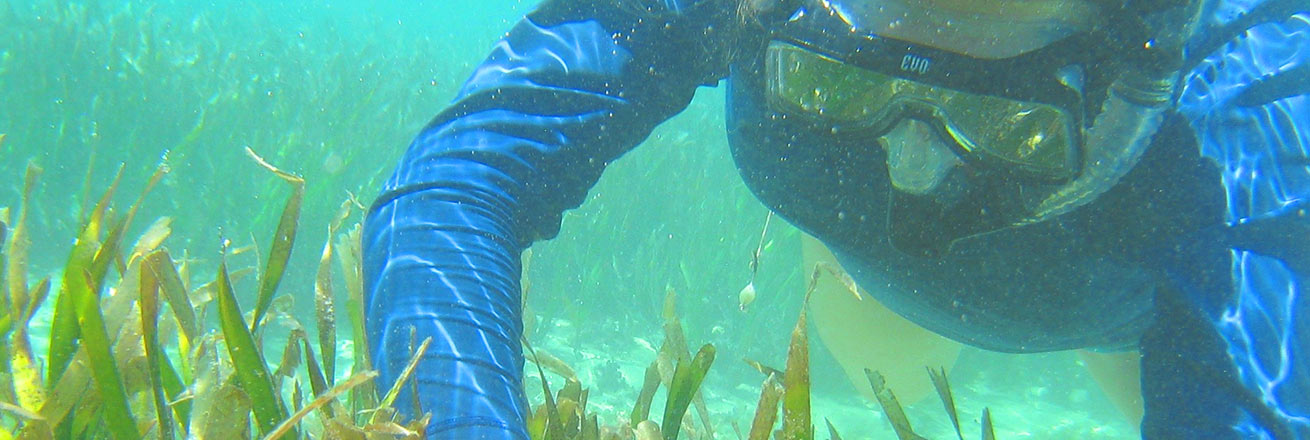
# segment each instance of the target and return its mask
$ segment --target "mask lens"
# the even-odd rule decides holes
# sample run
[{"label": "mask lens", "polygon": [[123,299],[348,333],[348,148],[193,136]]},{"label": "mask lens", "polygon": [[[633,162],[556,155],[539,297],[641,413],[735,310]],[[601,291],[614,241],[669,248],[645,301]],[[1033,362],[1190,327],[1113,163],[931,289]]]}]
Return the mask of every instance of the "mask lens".
[{"label": "mask lens", "polygon": [[847,123],[868,120],[876,109],[885,107],[892,96],[886,86],[888,77],[859,69],[853,69],[839,61],[789,44],[774,41],[767,52],[769,97],[771,105],[780,110],[791,113],[816,117],[828,121]]},{"label": "mask lens", "polygon": [[1074,120],[1066,111],[1055,106],[948,89],[852,66],[835,59],[789,43],[772,41],[767,52],[767,82],[769,103],[778,111],[812,118],[833,126],[847,128],[865,128],[875,131],[886,131],[899,119],[911,114],[916,118],[930,120],[961,149],[965,156],[1000,164],[1049,179],[1066,179],[1072,177],[1078,167]]}]

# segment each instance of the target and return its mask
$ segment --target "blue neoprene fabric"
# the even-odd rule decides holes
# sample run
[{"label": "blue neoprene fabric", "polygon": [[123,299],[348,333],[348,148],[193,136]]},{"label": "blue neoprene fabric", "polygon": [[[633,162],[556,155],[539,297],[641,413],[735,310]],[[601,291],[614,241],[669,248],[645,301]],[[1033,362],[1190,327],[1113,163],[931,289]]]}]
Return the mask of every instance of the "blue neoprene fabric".
[{"label": "blue neoprene fabric", "polygon": [[[695,88],[727,77],[732,40],[717,33],[731,28],[733,1],[642,1],[646,9],[607,6],[598,1],[548,1],[513,28],[472,75],[455,100],[416,137],[367,217],[364,236],[367,328],[370,347],[384,387],[391,385],[410,357],[411,342],[434,339],[416,374],[421,411],[434,413],[429,438],[470,439],[526,439],[520,306],[520,253],[530,242],[555,236],[562,211],[578,206],[607,164],[642,141],[654,126],[684,108]],[[1310,313],[1304,277],[1276,258],[1234,249],[1222,257],[1230,263],[1231,279],[1203,281],[1180,270],[1172,287],[1155,296],[1154,318],[1142,337],[1147,414],[1143,434],[1150,438],[1310,438],[1310,335]],[[1206,57],[1185,78],[1177,108],[1199,140],[1199,155],[1220,165],[1229,225],[1282,216],[1306,215],[1295,208],[1309,196],[1310,98],[1301,94],[1251,106],[1235,106],[1231,100],[1256,80],[1310,63],[1310,12],[1257,25]],[[1224,0],[1206,6],[1206,27],[1218,28],[1253,9],[1256,0]],[[397,401],[402,411],[414,413],[407,390]],[[842,236],[820,236],[836,249]]]}]

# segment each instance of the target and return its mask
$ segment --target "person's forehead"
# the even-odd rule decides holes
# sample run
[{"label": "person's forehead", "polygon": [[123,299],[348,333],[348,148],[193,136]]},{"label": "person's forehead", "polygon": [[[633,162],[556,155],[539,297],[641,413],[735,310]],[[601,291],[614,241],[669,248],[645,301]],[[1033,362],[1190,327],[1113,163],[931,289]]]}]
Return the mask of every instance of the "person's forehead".
[{"label": "person's forehead", "polygon": [[855,29],[984,58],[1002,58],[1016,55],[1043,47],[1073,33],[1088,29],[1095,24],[1098,15],[1096,7],[1088,0],[820,0],[820,4],[838,15]]}]

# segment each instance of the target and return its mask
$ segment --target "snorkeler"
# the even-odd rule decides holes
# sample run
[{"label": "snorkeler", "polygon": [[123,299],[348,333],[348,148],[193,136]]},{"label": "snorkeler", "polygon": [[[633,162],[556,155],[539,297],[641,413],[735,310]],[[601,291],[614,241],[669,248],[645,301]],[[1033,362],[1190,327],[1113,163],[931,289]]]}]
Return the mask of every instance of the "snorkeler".
[{"label": "snorkeler", "polygon": [[407,360],[411,328],[434,342],[416,371],[422,409],[436,415],[428,431],[433,438],[526,438],[520,335],[520,252],[533,242],[557,235],[563,210],[578,207],[607,164],[641,142],[655,125],[684,109],[697,87],[727,81],[729,139],[734,159],[748,187],[773,212],[818,240],[868,293],[895,313],[940,336],[985,349],[1015,353],[1079,349],[1108,353],[1140,351],[1142,437],[1154,439],[1310,438],[1310,240],[1310,5],[1302,0],[546,0],[505,36],[447,107],[417,136],[368,214],[364,238],[368,337],[385,385],[396,379]]}]

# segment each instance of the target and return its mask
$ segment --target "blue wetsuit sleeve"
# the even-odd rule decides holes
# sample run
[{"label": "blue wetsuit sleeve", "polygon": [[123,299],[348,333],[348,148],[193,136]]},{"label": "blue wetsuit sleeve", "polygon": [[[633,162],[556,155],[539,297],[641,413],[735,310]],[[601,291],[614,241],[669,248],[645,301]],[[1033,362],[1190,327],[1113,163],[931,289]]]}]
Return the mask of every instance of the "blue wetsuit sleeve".
[{"label": "blue wetsuit sleeve", "polygon": [[[1148,411],[1142,430],[1147,438],[1310,439],[1310,303],[1309,242],[1302,232],[1310,218],[1310,99],[1304,86],[1310,83],[1310,10],[1303,2],[1296,9],[1250,28],[1213,52],[1199,54],[1200,64],[1184,77],[1178,108],[1196,131],[1202,155],[1217,162],[1227,199],[1227,222],[1231,230],[1258,223],[1277,224],[1288,244],[1278,256],[1236,247],[1227,251],[1228,289],[1219,296],[1185,294],[1157,300],[1157,320],[1190,330],[1149,334],[1143,340],[1143,388]],[[1218,28],[1247,14],[1260,0],[1228,0],[1213,2],[1205,17]]]},{"label": "blue wetsuit sleeve", "polygon": [[[727,1],[548,0],[507,33],[461,89],[456,99],[417,136],[368,213],[363,238],[368,340],[383,391],[392,385],[410,357],[412,341],[433,340],[415,373],[420,411],[434,414],[428,433],[431,438],[526,438],[519,280],[521,251],[533,241],[556,235],[563,210],[578,207],[607,164],[644,139],[655,125],[685,108],[698,85],[714,83],[726,73],[730,31]],[[400,411],[414,414],[408,389],[396,402]]]}]

